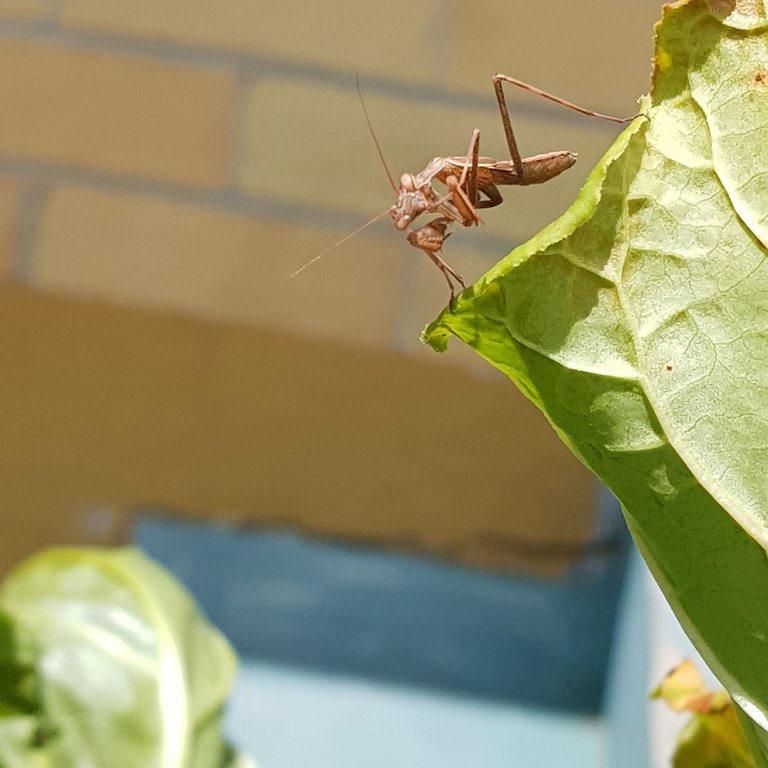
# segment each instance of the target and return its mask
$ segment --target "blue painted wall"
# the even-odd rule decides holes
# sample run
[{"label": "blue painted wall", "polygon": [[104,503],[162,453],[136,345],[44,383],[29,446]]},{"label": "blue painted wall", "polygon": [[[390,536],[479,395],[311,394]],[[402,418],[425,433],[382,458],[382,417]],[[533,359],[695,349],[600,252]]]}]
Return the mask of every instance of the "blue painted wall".
[{"label": "blue painted wall", "polygon": [[[600,712],[617,606],[621,592],[625,560],[623,546],[599,548],[597,554],[580,562],[561,582],[513,578],[410,556],[308,540],[284,533],[250,532],[148,516],[138,521],[135,540],[146,552],[169,567],[190,588],[212,620],[226,633],[242,656],[327,672],[402,683],[442,691],[583,713]],[[599,536],[609,542],[623,542],[623,522],[614,514],[604,513]]]}]

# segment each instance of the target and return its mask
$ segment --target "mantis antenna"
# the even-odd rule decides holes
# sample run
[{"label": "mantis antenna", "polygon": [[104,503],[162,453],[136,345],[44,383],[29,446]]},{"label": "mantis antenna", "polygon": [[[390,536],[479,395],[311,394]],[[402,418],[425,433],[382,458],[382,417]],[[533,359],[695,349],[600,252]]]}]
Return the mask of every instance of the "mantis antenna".
[{"label": "mantis antenna", "polygon": [[362,93],[359,78],[359,73],[356,73],[356,88],[369,132],[374,143],[380,160],[384,169],[390,184],[395,194],[399,194],[399,189],[395,183],[388,167],[382,150],[372,125]]},{"label": "mantis antenna", "polygon": [[389,214],[389,210],[385,210],[355,229],[327,248],[322,251],[307,262],[272,286],[272,288],[263,296],[265,298],[271,295],[277,290],[291,280],[296,277],[325,256],[376,222]]}]

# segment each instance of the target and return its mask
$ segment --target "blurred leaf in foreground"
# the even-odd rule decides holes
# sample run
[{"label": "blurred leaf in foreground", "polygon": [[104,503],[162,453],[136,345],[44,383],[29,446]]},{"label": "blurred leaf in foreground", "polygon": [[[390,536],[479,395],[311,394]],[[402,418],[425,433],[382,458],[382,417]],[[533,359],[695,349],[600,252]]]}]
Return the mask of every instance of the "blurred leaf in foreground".
[{"label": "blurred leaf in foreground", "polygon": [[21,650],[18,646],[15,630],[11,619],[0,610],[0,718],[15,715],[31,714],[39,710],[39,699],[37,687],[37,678],[33,665],[24,661]]},{"label": "blurred leaf in foreground", "polygon": [[113,768],[222,768],[228,765],[250,765],[243,757],[239,760],[221,737],[221,713],[236,672],[236,658],[223,636],[205,620],[187,592],[165,571],[136,550],[62,549],[46,551],[21,564],[0,588],[0,606],[23,645],[25,662],[35,670],[39,695],[39,709],[0,718],[0,764],[5,768],[81,768],[85,766],[109,766]]},{"label": "blurred leaf in foreground", "polygon": [[686,660],[671,672],[667,676],[653,693],[651,697],[662,699],[676,712],[689,712],[694,713],[681,732],[673,760],[673,768],[754,768],[755,765],[734,711],[732,702],[726,691],[708,691],[701,675],[691,661]]}]

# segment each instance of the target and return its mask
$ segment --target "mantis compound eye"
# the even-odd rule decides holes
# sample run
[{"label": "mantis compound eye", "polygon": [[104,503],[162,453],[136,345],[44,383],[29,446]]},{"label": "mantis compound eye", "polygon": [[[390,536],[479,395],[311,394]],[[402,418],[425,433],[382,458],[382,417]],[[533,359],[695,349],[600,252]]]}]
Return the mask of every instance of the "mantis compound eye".
[{"label": "mantis compound eye", "polygon": [[406,230],[414,216],[409,213],[404,212],[402,204],[394,204],[389,210],[389,216],[393,221],[396,228],[400,231]]}]

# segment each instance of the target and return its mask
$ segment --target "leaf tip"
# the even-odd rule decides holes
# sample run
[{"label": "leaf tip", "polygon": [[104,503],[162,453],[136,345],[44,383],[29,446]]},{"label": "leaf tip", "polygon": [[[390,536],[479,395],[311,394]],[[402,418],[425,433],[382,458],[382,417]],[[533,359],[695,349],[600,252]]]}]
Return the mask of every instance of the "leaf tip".
[{"label": "leaf tip", "polygon": [[442,315],[425,327],[421,335],[420,340],[425,344],[431,347],[435,351],[441,353],[446,351],[450,333],[446,327],[442,324]]}]

